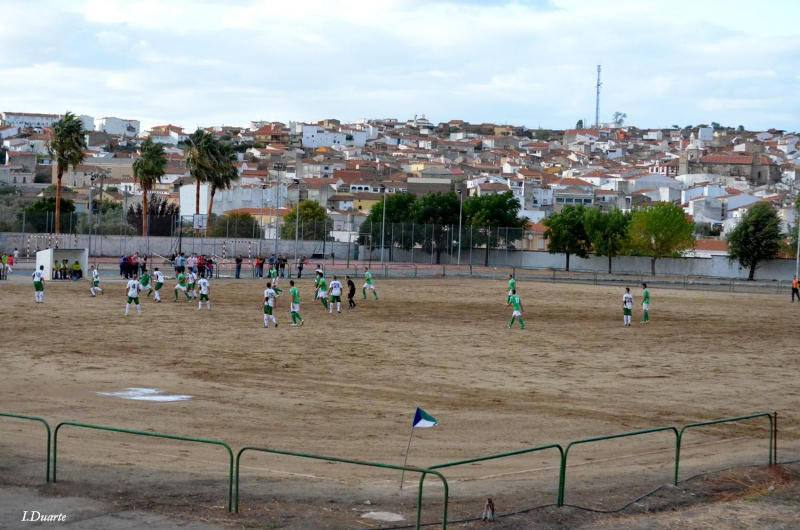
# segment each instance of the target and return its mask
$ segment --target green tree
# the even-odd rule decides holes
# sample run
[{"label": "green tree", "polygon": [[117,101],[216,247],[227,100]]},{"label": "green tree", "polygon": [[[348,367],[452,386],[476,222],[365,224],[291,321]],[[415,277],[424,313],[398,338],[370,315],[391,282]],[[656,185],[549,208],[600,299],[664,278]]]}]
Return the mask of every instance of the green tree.
[{"label": "green tree", "polygon": [[575,255],[582,258],[586,258],[591,247],[591,243],[586,232],[585,223],[586,209],[581,205],[576,206],[565,206],[560,213],[554,214],[545,219],[543,223],[547,228],[544,235],[548,242],[548,252],[552,254],[562,253],[566,255],[565,270],[570,271],[570,256]]},{"label": "green tree", "polygon": [[[463,211],[466,224],[479,229],[472,234],[473,245],[485,245],[486,250],[484,262],[484,266],[488,266],[492,237],[494,227],[496,247],[508,246],[523,236],[523,228],[528,221],[518,215],[521,209],[520,201],[510,191],[500,194],[493,194],[470,198],[464,202]],[[498,228],[506,228],[509,230],[498,230]]]},{"label": "green tree", "polygon": [[[220,143],[218,140],[214,139],[211,146],[213,168],[207,177],[207,181],[210,185],[210,195],[208,205],[207,217],[209,222],[211,218],[214,198],[217,191],[230,189],[241,178],[235,165],[237,159],[237,155],[231,144],[225,143]],[[210,222],[206,226],[206,237],[209,237],[210,231]]]},{"label": "green tree", "polygon": [[[139,184],[142,190],[142,211],[148,211],[148,196],[154,185],[159,182],[165,173],[167,161],[165,157],[165,151],[162,144],[153,142],[149,137],[142,142],[139,150],[140,156],[133,164],[132,170],[134,178]],[[148,236],[148,215],[142,217],[142,236]]]},{"label": "green tree", "polygon": [[57,197],[45,197],[30,204],[25,210],[26,226],[30,226],[30,231],[35,232],[46,232],[53,226],[48,223],[49,217],[54,217],[58,220],[58,217],[71,215],[76,210],[75,203],[71,200],[65,198],[61,200],[60,207],[61,208],[60,215],[55,215],[57,201]]},{"label": "green tree", "polygon": [[383,221],[383,201],[378,202],[370,209],[369,213],[359,228],[359,244],[365,245],[373,242],[377,244],[380,240],[380,231],[382,225],[387,232],[384,236],[385,241],[394,239],[390,243],[390,249],[389,260],[393,259],[393,248],[397,247],[409,251],[414,243],[413,234],[415,226],[410,222],[413,218],[417,199],[415,195],[405,193],[403,194],[392,194],[386,196],[386,212],[385,227]]},{"label": "green tree", "polygon": [[212,224],[210,237],[251,238],[259,231],[258,220],[248,213],[232,213],[221,216]]},{"label": "green tree", "polygon": [[581,119],[579,119],[576,124],[575,127],[576,130],[580,130],[584,129],[584,121]]},{"label": "green tree", "polygon": [[72,165],[73,170],[85,160],[84,152],[87,147],[82,122],[72,112],[66,112],[65,116],[53,125],[53,131],[48,146],[48,151],[54,159],[57,166],[57,176],[55,206],[55,233],[60,234],[61,194],[61,190],[63,173]]},{"label": "green tree", "polygon": [[737,132],[741,133],[745,132],[745,127],[743,125],[739,125],[736,130],[737,130]]},{"label": "green tree", "polygon": [[627,118],[627,114],[623,112],[619,111],[615,111],[617,112],[614,112],[612,120],[615,125],[620,126],[624,125],[625,121]]},{"label": "green tree", "polygon": [[[448,242],[452,236],[453,226],[458,224],[460,203],[455,192],[435,193],[422,196],[416,201],[412,218],[415,224],[431,225],[430,230],[426,226],[421,235],[416,230],[415,240],[420,242],[424,251],[436,254],[436,264],[441,263],[441,253],[448,248]],[[420,235],[422,239],[417,239]]]},{"label": "green tree", "polygon": [[[283,219],[280,231],[282,238],[288,240],[294,240],[296,227],[299,223],[299,239],[306,240],[318,240],[330,237],[330,224],[326,209],[314,200],[304,200],[299,203],[299,221],[298,218],[298,205],[294,205],[289,212]],[[321,224],[322,230],[318,229]]]},{"label": "green tree", "polygon": [[625,248],[628,227],[631,219],[631,215],[616,209],[606,213],[596,209],[590,209],[585,212],[584,223],[585,231],[594,251],[595,255],[608,257],[608,272],[612,272],[612,259],[622,254]]},{"label": "green tree", "polygon": [[143,203],[129,206],[126,216],[127,224],[134,228],[137,233],[142,233],[145,216],[148,218],[148,230],[150,235],[155,236],[171,236],[176,220],[180,214],[179,208],[177,203],[169,201],[158,196],[154,196],[147,204],[147,216],[144,215]]},{"label": "green tree", "polygon": [[781,221],[777,213],[771,204],[764,202],[758,202],[750,208],[736,227],[727,237],[729,248],[728,258],[730,262],[738,262],[741,267],[749,269],[749,280],[753,280],[757,269],[760,263],[776,258],[780,251],[782,234],[780,225]]},{"label": "green tree", "polygon": [[635,212],[628,228],[629,248],[633,254],[651,257],[651,274],[655,275],[655,265],[657,259],[677,255],[679,251],[693,247],[695,242],[694,233],[694,223],[688,220],[683,209],[673,203],[660,203],[654,206]]}]

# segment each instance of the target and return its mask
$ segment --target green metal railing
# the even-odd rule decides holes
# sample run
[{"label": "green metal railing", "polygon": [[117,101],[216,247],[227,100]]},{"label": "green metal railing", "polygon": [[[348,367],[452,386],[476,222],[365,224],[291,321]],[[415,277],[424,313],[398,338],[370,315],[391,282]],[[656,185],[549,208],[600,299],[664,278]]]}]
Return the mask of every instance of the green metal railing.
[{"label": "green metal railing", "polygon": [[0,417],[8,417],[18,419],[40,422],[45,426],[47,433],[46,458],[46,481],[50,483],[50,465],[51,443],[51,430],[47,421],[42,418],[30,416],[7,413],[0,413]]},{"label": "green metal railing", "polygon": [[629,437],[653,433],[669,431],[674,432],[677,441],[679,434],[677,428],[673,427],[661,427],[629,432],[619,434],[594,437],[570,442],[565,448],[561,462],[559,486],[559,493],[557,506],[564,506],[566,476],[567,460],[570,449],[576,445],[621,438]]},{"label": "green metal railing", "polygon": [[773,448],[775,440],[775,428],[773,420],[773,416],[769,413],[764,412],[756,414],[738,417],[702,422],[685,425],[681,429],[677,434],[676,446],[675,469],[674,484],[677,485],[679,477],[679,470],[680,452],[683,435],[687,429],[746,420],[763,417],[768,418],[770,426],[769,433],[769,458],[768,465],[773,466],[775,463],[773,456]]},{"label": "green metal railing", "polygon": [[226,449],[229,455],[229,474],[228,485],[227,510],[230,512],[232,508],[233,474],[234,462],[233,451],[227,443],[220,441],[186,437],[174,435],[147,432],[116,428],[71,422],[63,422],[58,424],[55,428],[53,439],[53,482],[56,483],[57,473],[57,446],[58,434],[61,427],[67,426],[134,435],[168,439],[196,443],[222,446]]},{"label": "green metal railing", "polygon": [[[564,450],[560,444],[550,444],[542,446],[492,455],[442,464],[431,466],[427,469],[434,470],[448,468],[481,462],[522,455],[552,449],[558,449],[560,456],[560,462],[563,462],[565,454]],[[560,476],[559,478],[559,492],[560,490]]]},{"label": "green metal railing", "polygon": [[416,529],[421,528],[422,499],[424,481],[428,473],[434,475],[442,481],[444,488],[444,496],[442,529],[446,529],[447,523],[449,492],[449,485],[443,474],[429,468],[420,468],[354,460],[310,454],[247,446],[243,448],[237,453],[235,466],[236,470],[236,480],[234,511],[238,514],[239,504],[240,462],[243,453],[247,451],[254,451],[280,455],[332,462],[379,468],[421,473],[418,492]]}]

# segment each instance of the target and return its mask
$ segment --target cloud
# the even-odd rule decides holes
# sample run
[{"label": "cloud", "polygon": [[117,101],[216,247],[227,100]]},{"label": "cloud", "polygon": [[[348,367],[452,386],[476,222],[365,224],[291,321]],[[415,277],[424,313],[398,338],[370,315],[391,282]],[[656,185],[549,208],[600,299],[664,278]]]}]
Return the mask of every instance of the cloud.
[{"label": "cloud", "polygon": [[[17,110],[60,111],[65,105],[79,112],[140,118],[145,126],[160,122],[177,122],[190,129],[198,125],[246,123],[253,118],[311,120],[327,117],[393,116],[403,118],[424,112],[434,121],[454,118],[558,127],[570,127],[579,119],[594,115],[596,64],[604,65],[600,120],[609,120],[615,109],[629,113],[629,122],[643,127],[696,122],[744,123],[749,127],[796,128],[797,106],[789,96],[800,88],[800,27],[782,21],[800,17],[800,6],[784,5],[778,18],[770,8],[754,12],[744,0],[674,1],[668,5],[656,0],[617,0],[600,3],[593,0],[385,0],[307,0],[301,9],[294,3],[253,0],[87,0],[54,3],[37,0],[6,0],[0,25],[4,102]],[[36,33],[36,41],[20,37]]]}]

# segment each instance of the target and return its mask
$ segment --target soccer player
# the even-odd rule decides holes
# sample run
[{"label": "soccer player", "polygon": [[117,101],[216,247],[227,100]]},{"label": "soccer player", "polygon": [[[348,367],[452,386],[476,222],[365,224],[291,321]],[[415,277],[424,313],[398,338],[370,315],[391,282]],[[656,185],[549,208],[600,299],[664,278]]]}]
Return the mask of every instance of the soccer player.
[{"label": "soccer player", "polygon": [[511,273],[509,276],[508,287],[507,304],[510,303],[510,299],[512,295],[512,292],[515,291],[516,281]]},{"label": "soccer player", "polygon": [[348,288],[348,296],[349,310],[357,306],[354,301],[354,297],[356,290],[355,284],[349,275],[346,276],[346,281]]},{"label": "soccer player", "polygon": [[512,290],[507,304],[505,307],[513,307],[512,317],[507,327],[511,329],[516,319],[518,319],[520,324],[520,329],[525,329],[525,325],[522,317],[523,309],[521,301],[519,295],[517,295],[515,290]]},{"label": "soccer player", "polygon": [[328,286],[323,274],[320,271],[318,278],[318,287],[317,285],[318,293],[317,298],[321,300],[323,307],[327,309],[328,307]]},{"label": "soccer player", "polygon": [[191,295],[191,298],[197,299],[197,286],[198,276],[195,271],[190,269],[190,271],[187,276],[188,282],[187,292]]},{"label": "soccer player", "polygon": [[364,275],[365,283],[362,288],[362,299],[366,299],[366,291],[371,290],[375,300],[378,300],[378,296],[375,290],[371,273],[368,266],[363,269],[365,270]]},{"label": "soccer player", "polygon": [[146,297],[149,298],[153,291],[153,287],[151,281],[151,277],[149,273],[146,269],[144,269],[139,279],[140,286],[140,290],[143,291],[147,290],[147,294]]},{"label": "soccer player", "polygon": [[647,287],[647,283],[642,283],[643,295],[642,309],[643,311],[643,319],[642,323],[649,323],[649,313],[650,293]]},{"label": "soccer player", "polygon": [[44,265],[40,265],[39,269],[34,271],[31,275],[33,279],[33,283],[35,291],[35,303],[43,303],[44,287],[45,280],[44,279]]},{"label": "soccer player", "polygon": [[313,300],[316,301],[318,297],[318,289],[320,276],[322,272],[319,268],[315,271],[314,284],[314,295]]},{"label": "soccer player", "polygon": [[264,292],[263,310],[264,312],[264,327],[268,329],[270,319],[277,329],[278,325],[277,318],[273,315],[275,304],[276,293],[271,282],[267,282],[267,287]]},{"label": "soccer player", "polygon": [[271,280],[271,282],[274,288],[277,288],[278,278],[278,267],[276,264],[272,264],[269,270],[269,276]]},{"label": "soccer player", "polygon": [[291,303],[290,307],[291,311],[290,315],[292,319],[294,327],[298,326],[297,322],[299,321],[299,325],[302,326],[305,321],[301,318],[300,311],[300,298],[299,289],[295,285],[294,280],[290,280],[291,290],[290,288]]},{"label": "soccer player", "polygon": [[92,297],[96,296],[96,292],[104,293],[103,289],[99,287],[99,272],[94,265],[90,266],[92,278],[92,283],[90,289],[90,293]]},{"label": "soccer player", "polygon": [[183,291],[184,295],[185,295],[187,300],[192,300],[187,290],[187,280],[185,274],[182,272],[180,272],[177,277],[178,284],[174,287],[174,302],[178,302],[178,292],[179,290]]},{"label": "soccer player", "polygon": [[126,286],[127,300],[125,311],[125,316],[128,316],[131,304],[131,302],[134,302],[139,316],[142,316],[142,312],[139,299],[139,295],[140,285],[136,275],[134,272]]},{"label": "soccer player", "polygon": [[631,327],[632,309],[634,301],[633,297],[630,293],[630,288],[625,287],[626,292],[623,296],[622,302],[623,312],[623,326]]},{"label": "soccer player", "polygon": [[337,313],[341,313],[341,300],[342,284],[338,281],[337,276],[333,275],[333,280],[330,285],[331,296],[330,301],[330,308],[329,313],[332,314],[333,310],[333,304],[336,303]]},{"label": "soccer player", "polygon": [[197,285],[200,291],[198,309],[201,310],[204,299],[205,299],[208,310],[211,310],[211,306],[209,298],[210,290],[210,282],[206,277],[199,279]]},{"label": "soccer player", "polygon": [[[160,290],[163,286],[164,282],[164,277],[162,272],[157,267],[154,269],[155,283],[155,295],[154,297],[156,302],[159,303],[161,302],[160,294]],[[148,295],[149,298],[149,292]]]}]

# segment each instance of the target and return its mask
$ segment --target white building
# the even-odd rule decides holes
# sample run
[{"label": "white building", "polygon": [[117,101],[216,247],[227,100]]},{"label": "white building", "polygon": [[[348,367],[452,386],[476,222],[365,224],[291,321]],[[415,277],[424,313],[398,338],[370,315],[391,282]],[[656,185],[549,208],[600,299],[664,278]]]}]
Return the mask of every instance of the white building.
[{"label": "white building", "polygon": [[137,120],[122,119],[114,117],[104,117],[97,120],[95,126],[96,130],[110,134],[123,136],[132,138],[138,136],[140,132],[140,122]]},{"label": "white building", "polygon": [[697,138],[703,142],[711,142],[713,139],[713,127],[700,127],[698,130],[698,136]]},{"label": "white building", "polygon": [[302,127],[302,146],[305,148],[329,147],[337,145],[364,147],[368,138],[368,132],[363,130],[359,130],[348,128],[341,131],[336,131],[315,125],[304,125]]},{"label": "white building", "polygon": [[46,127],[50,127],[57,121],[61,119],[64,115],[34,113],[14,112],[0,112],[0,118],[2,121],[3,125],[14,125],[22,127],[39,128]]}]

